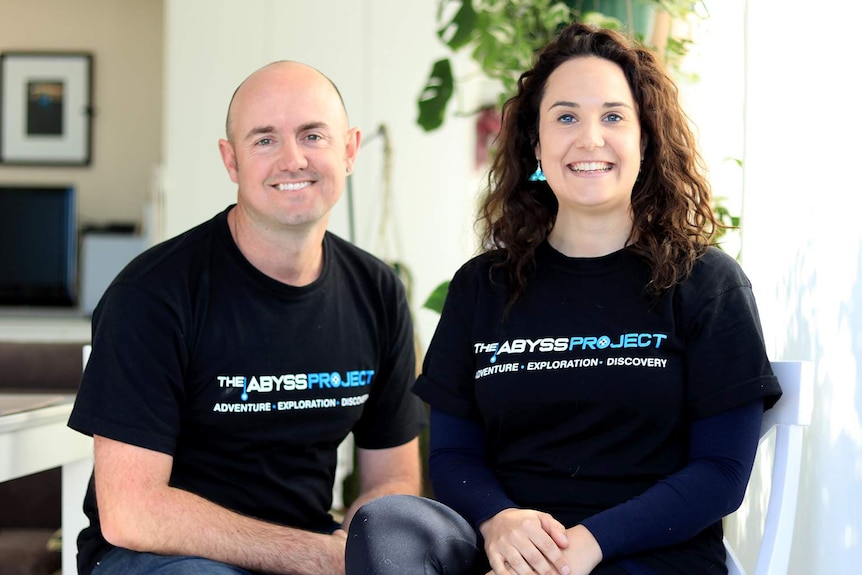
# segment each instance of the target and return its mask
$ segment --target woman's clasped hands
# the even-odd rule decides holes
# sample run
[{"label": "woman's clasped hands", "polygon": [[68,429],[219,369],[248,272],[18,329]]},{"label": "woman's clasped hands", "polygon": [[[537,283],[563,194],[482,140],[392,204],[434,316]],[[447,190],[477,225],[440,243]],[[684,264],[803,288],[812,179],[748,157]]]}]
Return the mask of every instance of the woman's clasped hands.
[{"label": "woman's clasped hands", "polygon": [[550,514],[534,510],[510,508],[498,513],[480,525],[480,530],[485,541],[485,549],[492,571],[487,575],[588,575],[601,560],[602,556],[600,547],[588,530],[580,525],[567,529]]}]

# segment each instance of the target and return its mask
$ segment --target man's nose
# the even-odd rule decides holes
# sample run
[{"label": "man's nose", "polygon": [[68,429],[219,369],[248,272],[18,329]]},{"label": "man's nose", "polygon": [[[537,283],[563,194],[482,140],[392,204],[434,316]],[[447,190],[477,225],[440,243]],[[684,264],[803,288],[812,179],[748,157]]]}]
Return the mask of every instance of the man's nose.
[{"label": "man's nose", "polygon": [[283,144],[279,159],[278,168],[283,171],[292,172],[297,172],[306,168],[308,163],[303,150],[295,141],[289,140]]}]

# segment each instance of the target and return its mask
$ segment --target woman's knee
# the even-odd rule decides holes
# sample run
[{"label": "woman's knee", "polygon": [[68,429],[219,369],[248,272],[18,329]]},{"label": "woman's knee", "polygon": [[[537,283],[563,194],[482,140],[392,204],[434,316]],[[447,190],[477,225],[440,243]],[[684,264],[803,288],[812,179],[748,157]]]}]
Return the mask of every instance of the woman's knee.
[{"label": "woman's knee", "polygon": [[463,517],[450,508],[432,499],[407,495],[392,495],[375,499],[364,505],[358,510],[350,525],[350,533],[365,535],[375,533],[398,534],[405,537],[418,537],[424,539],[435,534],[461,538],[475,541],[476,533]]},{"label": "woman's knee", "polygon": [[478,555],[476,534],[468,522],[453,510],[438,502],[430,499],[404,495],[392,495],[373,500],[359,509],[350,524],[346,553],[347,573],[352,574],[381,573],[465,573],[464,568],[472,563]]},{"label": "woman's knee", "polygon": [[349,529],[349,540],[369,538],[373,533],[398,533],[406,530],[405,535],[415,532],[413,525],[421,515],[421,509],[425,507],[425,500],[419,497],[406,495],[392,495],[378,498],[371,501],[359,508],[351,521]]}]

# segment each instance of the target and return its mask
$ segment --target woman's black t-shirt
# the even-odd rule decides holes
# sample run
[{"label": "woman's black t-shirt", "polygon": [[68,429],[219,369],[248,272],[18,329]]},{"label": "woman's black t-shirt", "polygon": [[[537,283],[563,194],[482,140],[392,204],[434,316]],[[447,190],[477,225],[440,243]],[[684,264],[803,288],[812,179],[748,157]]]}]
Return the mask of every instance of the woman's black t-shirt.
[{"label": "woman's black t-shirt", "polygon": [[[687,463],[689,423],[764,397],[769,408],[781,393],[768,361],[750,283],[733,258],[713,248],[697,261],[689,278],[656,298],[645,292],[650,270],[640,258],[625,249],[601,258],[567,258],[544,243],[538,251],[535,271],[524,294],[504,317],[508,295],[504,275],[491,267],[493,254],[482,255],[465,264],[454,276],[439,324],[414,391],[435,408],[457,416],[480,421],[485,432],[492,467],[509,498],[520,506],[548,511],[568,527],[637,496],[658,481],[682,468]],[[696,564],[722,552],[720,523],[682,547],[682,561],[689,555]]]}]

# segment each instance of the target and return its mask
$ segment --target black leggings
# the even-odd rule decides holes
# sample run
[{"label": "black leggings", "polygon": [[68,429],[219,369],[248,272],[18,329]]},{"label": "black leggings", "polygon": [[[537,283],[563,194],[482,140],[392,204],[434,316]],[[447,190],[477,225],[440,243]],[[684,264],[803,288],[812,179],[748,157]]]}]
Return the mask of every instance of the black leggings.
[{"label": "black leggings", "polygon": [[353,575],[429,575],[434,574],[461,575],[486,574],[489,569],[483,550],[477,546],[477,534],[467,521],[447,506],[430,499],[405,495],[392,495],[373,500],[360,508],[351,520],[346,547],[346,575]]},{"label": "black leggings", "polygon": [[[430,499],[405,495],[392,495],[373,500],[359,509],[350,524],[346,549],[346,575],[484,575],[491,570],[477,533],[463,517],[445,505]],[[618,565],[602,564],[592,571],[592,575],[628,575],[627,571]]]}]

